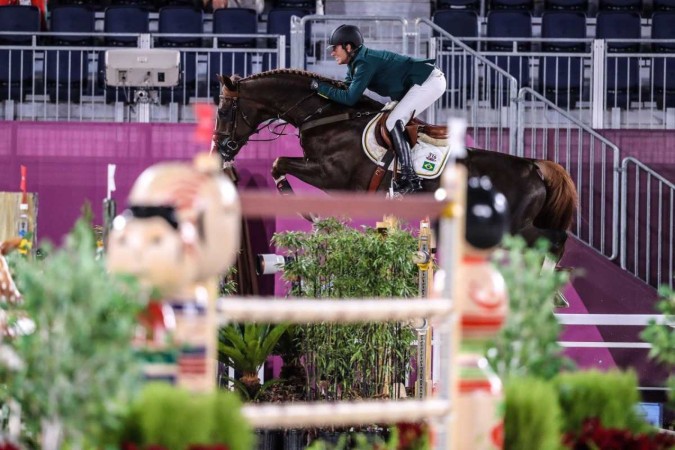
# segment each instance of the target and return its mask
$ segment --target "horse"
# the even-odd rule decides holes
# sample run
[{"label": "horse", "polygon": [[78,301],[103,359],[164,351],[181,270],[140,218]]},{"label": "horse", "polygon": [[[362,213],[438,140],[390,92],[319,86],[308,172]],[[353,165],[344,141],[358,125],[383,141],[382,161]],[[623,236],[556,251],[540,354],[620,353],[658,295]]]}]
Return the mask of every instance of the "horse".
[{"label": "horse", "polygon": [[[344,88],[345,84],[310,72],[291,69],[277,69],[245,77],[218,75],[221,87],[212,147],[220,153],[225,164],[232,163],[249,138],[274,121],[284,121],[298,128],[303,157],[278,157],[273,164],[271,173],[281,193],[290,193],[290,186],[284,177],[291,175],[324,191],[367,191],[377,167],[363,152],[361,139],[365,128],[384,105],[364,95],[353,107],[341,105],[318,95],[310,89],[311,79],[317,79]],[[510,209],[510,234],[522,236],[530,246],[540,238],[546,238],[551,244],[551,253],[559,260],[563,252],[568,230],[572,224],[577,202],[577,193],[572,179],[562,166],[552,161],[523,158],[493,151],[469,148],[466,156],[457,161],[467,167],[469,176],[488,176],[496,189],[506,196]],[[439,178],[423,180],[423,192],[433,192],[440,186]],[[387,173],[376,190],[386,190],[391,181],[391,173]]]}]

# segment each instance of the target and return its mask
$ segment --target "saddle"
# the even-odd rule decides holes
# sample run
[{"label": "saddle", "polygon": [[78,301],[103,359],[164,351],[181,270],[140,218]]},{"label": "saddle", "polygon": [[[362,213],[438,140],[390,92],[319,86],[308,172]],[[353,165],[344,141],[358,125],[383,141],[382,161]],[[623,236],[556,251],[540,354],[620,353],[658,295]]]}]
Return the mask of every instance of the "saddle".
[{"label": "saddle", "polygon": [[[417,143],[419,135],[423,134],[433,139],[446,140],[448,136],[447,126],[429,124],[417,118],[413,118],[404,126],[412,149]],[[377,132],[375,133],[378,144],[390,150],[393,150],[390,134],[386,127],[386,121],[391,111],[384,111],[377,124]]]},{"label": "saddle", "polygon": [[[389,132],[386,126],[386,122],[391,110],[384,110],[372,129],[374,140],[376,145],[381,147],[386,153],[379,161],[369,155],[372,161],[378,164],[373,173],[368,188],[368,192],[375,192],[381,184],[387,171],[387,169],[392,163],[395,153]],[[420,120],[416,118],[412,118],[405,127],[405,131],[409,140],[412,149],[415,148],[420,140],[426,145],[439,146],[446,146],[448,137],[447,126],[433,125]],[[433,170],[436,165],[434,155],[430,155],[426,158],[432,158],[434,162],[427,161],[428,166],[421,166],[427,169],[430,167]],[[364,134],[364,150],[366,147],[366,140],[367,128]],[[444,156],[440,168],[444,165],[445,159]],[[418,175],[423,176],[418,170]]]}]

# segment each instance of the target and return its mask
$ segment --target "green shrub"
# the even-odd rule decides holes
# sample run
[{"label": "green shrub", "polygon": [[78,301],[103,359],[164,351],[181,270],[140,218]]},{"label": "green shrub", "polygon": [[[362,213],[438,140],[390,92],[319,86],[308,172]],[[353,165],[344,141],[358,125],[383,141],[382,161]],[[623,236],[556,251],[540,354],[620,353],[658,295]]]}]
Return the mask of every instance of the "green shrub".
[{"label": "green shrub", "polygon": [[40,431],[44,420],[62,428],[63,444],[84,447],[94,442],[99,443],[118,432],[129,401],[138,382],[137,365],[130,343],[137,323],[137,315],[142,306],[142,297],[136,284],[130,280],[108,274],[101,259],[96,259],[96,241],[90,223],[80,218],[60,249],[46,242],[41,243],[47,256],[42,259],[17,259],[15,281],[24,298],[20,304],[4,304],[10,324],[26,315],[35,324],[35,331],[23,334],[3,343],[11,347],[23,363],[18,370],[0,374],[0,382],[4,387],[0,392],[0,401],[16,400],[22,407],[21,441],[33,441]]},{"label": "green shrub", "polygon": [[618,371],[600,372],[596,370],[591,370],[561,374],[554,380],[557,389],[561,409],[563,413],[563,431],[574,433],[580,431],[584,420],[590,418],[598,418],[604,427],[626,429],[635,432],[647,431],[649,427],[640,416],[636,409],[639,399],[636,375],[632,372],[622,372]]},{"label": "green shrub", "polygon": [[550,379],[563,369],[573,367],[572,361],[565,357],[558,340],[562,328],[554,315],[554,297],[567,281],[566,272],[541,271],[542,264],[549,251],[549,244],[544,240],[540,240],[532,247],[528,247],[522,237],[506,237],[502,249],[495,252],[494,259],[498,269],[504,278],[509,298],[509,311],[504,325],[487,350],[486,356],[495,373],[503,380],[513,377],[532,376],[546,379]]},{"label": "green shrub", "polygon": [[511,378],[505,387],[505,435],[504,446],[505,450],[558,450],[561,446],[561,413],[555,388],[552,382],[534,378],[529,377],[525,378]]},{"label": "green shrub", "polygon": [[669,370],[671,374],[666,381],[666,385],[670,388],[668,392],[668,404],[671,408],[675,408],[675,329],[673,325],[675,322],[675,290],[674,290],[665,285],[660,287],[659,292],[660,300],[656,303],[656,308],[658,312],[664,315],[665,323],[658,324],[654,319],[650,320],[648,325],[643,331],[640,336],[644,341],[650,343],[652,347],[649,353],[649,357],[660,363]]},{"label": "green shrub", "polygon": [[122,439],[123,443],[131,443],[142,446],[159,445],[171,450],[183,450],[194,444],[224,444],[231,450],[249,450],[253,447],[254,437],[251,428],[240,413],[241,402],[235,394],[221,391],[210,394],[197,394],[163,383],[149,383],[144,388],[139,398],[133,405],[127,420],[127,426]]}]

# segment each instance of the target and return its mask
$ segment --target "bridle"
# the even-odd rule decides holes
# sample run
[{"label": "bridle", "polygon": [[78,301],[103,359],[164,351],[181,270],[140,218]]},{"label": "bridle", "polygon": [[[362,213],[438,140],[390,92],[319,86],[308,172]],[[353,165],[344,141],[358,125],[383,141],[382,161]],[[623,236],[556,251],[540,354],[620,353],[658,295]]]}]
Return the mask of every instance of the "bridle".
[{"label": "bridle", "polygon": [[[257,127],[251,123],[250,119],[240,106],[239,101],[241,97],[239,89],[239,83],[236,83],[236,91],[229,90],[224,85],[221,91],[220,100],[231,99],[231,106],[228,111],[224,111],[219,107],[217,111],[219,121],[225,121],[226,125],[223,131],[213,130],[213,141],[216,148],[226,162],[233,160],[238,150],[249,141],[256,142],[267,142],[276,140],[280,137],[286,135],[286,127],[291,121],[287,115],[305,101],[314,96],[313,92],[302,98],[289,108],[275,117],[264,121]],[[239,139],[232,139],[236,132],[238,114],[246,126],[253,131]],[[250,136],[258,133],[265,128],[274,136],[270,138],[249,139]],[[319,108],[301,121],[298,126],[325,110],[325,106]],[[284,121],[273,126],[272,123]],[[281,126],[281,131],[277,130]]]}]

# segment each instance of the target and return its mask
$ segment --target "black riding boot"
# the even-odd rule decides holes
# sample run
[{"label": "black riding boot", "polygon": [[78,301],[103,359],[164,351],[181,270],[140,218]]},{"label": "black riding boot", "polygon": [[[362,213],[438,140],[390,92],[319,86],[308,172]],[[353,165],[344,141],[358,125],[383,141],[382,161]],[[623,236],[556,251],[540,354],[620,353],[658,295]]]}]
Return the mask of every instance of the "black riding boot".
[{"label": "black riding boot", "polygon": [[401,168],[401,172],[394,185],[394,190],[398,193],[405,195],[422,189],[421,180],[416,173],[413,167],[412,162],[411,150],[410,145],[405,135],[404,123],[400,120],[395,123],[394,128],[390,131],[393,145],[400,163]]}]

